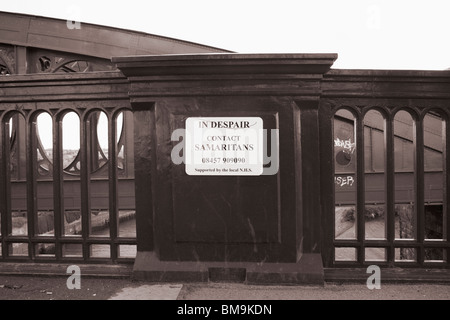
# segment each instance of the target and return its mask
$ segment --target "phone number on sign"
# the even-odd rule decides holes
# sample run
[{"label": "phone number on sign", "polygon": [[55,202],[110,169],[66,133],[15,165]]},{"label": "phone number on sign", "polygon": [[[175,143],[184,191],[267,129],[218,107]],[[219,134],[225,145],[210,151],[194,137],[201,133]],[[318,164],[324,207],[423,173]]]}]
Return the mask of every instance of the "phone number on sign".
[{"label": "phone number on sign", "polygon": [[239,163],[241,164],[246,162],[246,159],[244,158],[227,158],[214,157],[210,158],[202,158],[202,163],[207,164],[214,164],[223,163],[228,164],[235,163]]}]

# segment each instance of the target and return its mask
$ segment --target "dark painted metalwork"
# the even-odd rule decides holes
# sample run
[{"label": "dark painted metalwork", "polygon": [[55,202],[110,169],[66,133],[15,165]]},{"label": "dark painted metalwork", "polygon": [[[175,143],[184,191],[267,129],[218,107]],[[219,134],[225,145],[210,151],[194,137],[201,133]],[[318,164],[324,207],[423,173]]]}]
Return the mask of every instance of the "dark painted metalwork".
[{"label": "dark painted metalwork", "polygon": [[[129,42],[130,33],[108,28],[107,34],[116,35],[123,48],[113,48],[113,37],[108,38],[108,50],[89,50],[90,38],[74,53],[68,53],[75,43],[70,33],[65,33],[65,48],[49,39],[39,48],[32,38],[0,47],[0,73],[12,75],[0,77],[0,187],[1,261],[135,262],[138,270],[160,279],[181,265],[201,279],[208,270],[226,265],[234,270],[246,270],[248,280],[261,276],[255,265],[259,263],[266,273],[280,273],[280,263],[289,275],[283,281],[301,281],[308,277],[319,279],[324,267],[363,267],[372,264],[388,267],[449,268],[450,191],[450,72],[419,71],[329,70],[336,55],[176,55],[120,57],[109,60],[111,54],[174,53],[138,47]],[[195,177],[186,175],[182,166],[175,166],[170,157],[174,144],[170,136],[175,129],[183,128],[186,117],[205,116],[250,116],[262,116],[266,129],[279,129],[280,171],[273,175],[254,177]],[[80,147],[68,163],[64,162],[63,117],[70,112],[79,115]],[[355,235],[340,238],[335,235],[337,208],[352,207]],[[356,142],[353,152],[337,152],[332,140],[338,127],[344,123],[348,124]],[[384,210],[383,237],[368,237],[371,228],[366,221],[368,207],[377,205]],[[159,37],[160,45],[174,44],[175,53],[220,52],[224,50]],[[52,126],[52,156],[48,156],[39,133],[38,115],[44,111],[50,115]],[[444,137],[437,135],[431,143],[425,139],[424,120],[428,113],[442,120]],[[136,210],[136,236],[121,236],[122,212]],[[397,111],[408,111],[414,120],[408,136],[395,133]],[[413,232],[404,237],[397,237],[399,203],[410,210],[407,225]],[[107,152],[99,141],[97,128],[102,114],[108,119]],[[440,237],[428,238],[430,213],[438,216]],[[384,123],[365,123],[365,116],[375,109],[384,117]],[[139,257],[123,258],[119,251],[125,245],[136,246]],[[107,224],[109,232],[101,237],[93,233],[96,220]],[[400,140],[409,153],[400,161],[406,165],[398,170]],[[3,14],[4,19],[12,19],[11,29],[20,29],[20,19]],[[342,109],[350,110],[355,118],[347,119],[335,112]],[[46,218],[52,220],[53,230],[41,231]],[[25,229],[16,232],[13,223],[24,220]],[[132,34],[142,41],[155,40],[154,36]],[[21,17],[33,25],[45,18]],[[440,156],[445,160],[442,168],[434,167]],[[94,252],[98,248],[106,249],[99,258]],[[16,77],[12,73],[28,73],[42,73]],[[50,25],[61,25],[65,21],[51,20]],[[125,111],[122,125],[116,119]],[[87,25],[85,30],[97,30],[96,26]],[[385,150],[377,154],[380,144]],[[29,35],[26,28],[20,35]]]},{"label": "dark painted metalwork", "polygon": [[[415,183],[411,186],[413,193],[401,198],[393,198],[398,192],[394,183],[394,175],[399,175],[394,170],[394,155],[393,142],[395,138],[392,131],[394,109],[388,113],[389,115],[386,128],[387,180],[386,192],[387,198],[387,240],[363,240],[364,231],[364,213],[366,204],[371,202],[382,203],[375,198],[367,199],[362,184],[366,178],[370,180],[373,175],[361,169],[364,164],[363,160],[358,162],[357,183],[356,189],[358,193],[357,210],[359,214],[357,218],[357,240],[335,240],[333,244],[337,247],[351,247],[357,248],[358,255],[357,264],[367,264],[364,252],[368,247],[387,248],[387,260],[376,262],[381,264],[396,265],[409,265],[395,260],[395,248],[410,247],[417,248],[417,257],[415,262],[409,264],[423,266],[426,260],[425,253],[426,248],[431,248],[435,247],[448,248],[448,242],[434,242],[430,240],[425,240],[425,225],[424,214],[425,204],[430,202],[439,203],[438,197],[433,199],[433,194],[424,192],[431,187],[425,184],[425,177],[429,175],[436,178],[428,178],[428,181],[440,181],[443,173],[424,171],[424,150],[423,117],[430,108],[415,112],[423,115],[415,119],[415,146],[416,162],[414,173],[404,173],[408,175],[413,174]],[[415,211],[417,215],[417,238],[412,242],[394,238],[395,219],[395,205],[398,201],[407,203],[411,200],[415,202]],[[364,136],[361,121],[357,121],[356,139],[357,143],[357,155],[359,159],[364,158],[364,147],[362,142]],[[448,197],[443,188],[435,190],[435,197],[439,194],[446,195],[444,202],[439,202],[443,207],[447,208],[446,202]],[[335,197],[342,197],[339,190],[335,190]],[[448,262],[444,256],[441,265],[445,266]],[[444,224],[448,222],[448,216],[444,214]],[[351,262],[340,263],[335,265],[347,265]],[[401,174],[400,179],[396,179],[397,183],[402,181]],[[365,113],[371,107],[365,107]],[[381,190],[385,189],[380,185]]]},{"label": "dark painted metalwork", "polygon": [[391,262],[395,260],[395,248],[393,245],[395,237],[395,184],[394,186],[395,181],[394,177],[395,173],[394,156],[394,141],[393,120],[392,116],[388,114],[386,120],[386,131],[385,135],[386,139],[386,208],[386,213],[387,217],[386,221],[387,225],[386,235],[387,241],[390,244],[387,248],[387,260]]},{"label": "dark painted metalwork", "polygon": [[[361,141],[357,146],[358,168],[356,190],[358,194],[357,201],[351,202],[344,189],[335,186],[333,193],[335,199],[343,205],[357,205],[358,219],[358,233],[355,239],[335,239],[333,235],[335,224],[335,210],[332,204],[327,202],[324,223],[334,225],[327,228],[323,249],[324,265],[331,267],[350,267],[371,265],[406,267],[435,267],[448,268],[450,264],[448,257],[449,244],[448,231],[448,177],[446,173],[449,167],[448,144],[449,97],[446,93],[449,85],[449,72],[367,71],[336,70],[328,73],[324,78],[321,106],[333,114],[341,108],[351,108],[357,116],[356,141]],[[379,110],[385,115],[386,123],[384,134],[385,148],[385,166],[386,186],[379,185],[380,192],[384,191],[386,198],[385,204],[376,194],[376,189],[372,188],[373,194],[364,192],[364,181],[370,185],[378,185],[377,172],[367,171],[367,164],[373,161],[364,149],[364,142],[374,142],[363,138],[366,132],[361,127],[361,118],[370,110]],[[386,239],[365,239],[365,234],[370,231],[364,221],[364,210],[368,204],[387,208],[384,213],[387,224]],[[398,204],[408,204],[411,202],[415,205],[409,209],[413,218],[409,226],[415,234],[409,239],[398,238],[397,232]],[[393,127],[402,125],[393,118],[401,110],[405,110],[413,116],[413,137],[394,135]],[[429,115],[434,119],[442,119],[444,126],[442,133],[424,140],[424,130],[439,130],[425,127],[424,121],[425,115]],[[412,147],[407,146],[409,151],[404,156],[394,148],[394,142],[402,139]],[[349,255],[344,259],[335,255],[339,248],[348,249],[356,249],[357,259],[353,260],[350,255],[351,251],[346,251]],[[333,157],[333,146],[326,147],[325,139],[330,139],[329,133],[322,141],[323,157]],[[440,238],[429,238],[430,227],[440,231],[439,220],[445,226]],[[406,164],[401,173],[395,166],[395,160],[400,157],[405,157],[400,163]],[[325,110],[322,114],[324,118],[324,136],[331,129],[326,124],[328,117]],[[437,220],[426,220],[426,215],[432,214],[430,210],[436,210]],[[322,173],[328,177],[331,172],[326,166],[322,164]],[[438,154],[444,155],[444,167],[440,169]],[[375,251],[384,254],[374,260],[369,255]],[[322,201],[328,197],[323,192]],[[439,217],[439,207],[443,211]],[[330,244],[335,250],[329,249]],[[430,222],[439,224],[433,226]],[[415,156],[410,157],[411,151]]]},{"label": "dark painted metalwork", "polygon": [[[136,117],[135,128],[136,168],[136,179],[138,170],[147,173],[136,184],[137,220],[148,223],[147,233],[138,233],[137,239],[140,246],[135,262],[134,275],[150,279],[173,279],[177,276],[201,279],[205,271],[216,266],[246,269],[248,279],[260,281],[270,274],[284,282],[320,282],[323,275],[320,249],[322,238],[320,230],[321,221],[320,202],[320,162],[316,161],[320,153],[318,138],[320,79],[335,59],[334,55],[202,55],[123,57],[112,59],[130,80],[130,100]],[[187,117],[257,116],[262,118],[266,130],[278,132],[278,139],[266,148],[280,151],[279,167],[272,174],[257,176],[187,176],[184,164],[175,165],[170,158],[175,142],[170,139],[175,129],[184,129]]]},{"label": "dark painted metalwork", "polygon": [[[134,212],[134,194],[130,195],[117,192],[117,184],[127,185],[121,190],[134,189],[134,172],[133,161],[128,161],[127,157],[133,157],[132,140],[125,141],[125,137],[132,138],[133,126],[130,110],[127,94],[127,82],[118,74],[111,74],[106,77],[87,75],[74,76],[82,82],[77,86],[72,79],[54,75],[49,84],[47,75],[27,83],[28,89],[22,91],[20,105],[11,101],[12,96],[8,93],[1,98],[0,124],[2,144],[1,153],[2,157],[0,175],[2,182],[1,203],[1,238],[2,246],[1,261],[36,261],[133,262],[133,255],[126,258],[117,256],[120,246],[127,245],[136,246],[136,239],[132,236],[120,236],[116,230],[120,220],[119,209]],[[63,116],[70,111],[79,114],[81,140],[79,156],[81,170],[79,176],[66,171],[63,165]],[[108,171],[92,170],[92,154],[98,147],[96,121],[89,123],[90,115],[100,110],[110,119],[108,132],[109,152],[107,161]],[[38,155],[42,156],[43,148],[38,135],[37,120],[39,114],[44,111],[51,115],[53,155],[48,161],[48,174],[42,175]],[[115,212],[108,215],[106,227],[112,229],[108,235],[99,237],[91,233],[99,222],[93,220],[99,218],[91,213],[100,211]],[[25,212],[26,234],[13,233],[13,224],[18,223],[17,212]],[[123,114],[123,140],[116,138],[116,124],[113,120],[119,114]],[[23,79],[12,76],[2,83],[2,87],[14,90]],[[102,95],[96,88],[109,87],[106,91],[116,91],[116,97],[112,99]],[[122,168],[118,168],[117,157],[117,145],[123,147],[125,159],[121,161]],[[34,94],[26,95],[37,87],[46,97],[37,101],[33,98]],[[68,229],[69,217],[73,227],[81,232],[78,236]],[[98,245],[107,245],[109,249],[94,256],[94,250],[103,250],[107,247],[94,247]],[[17,162],[17,171],[11,172],[10,165],[12,160]],[[105,201],[102,194],[109,194],[110,201]],[[80,191],[67,194],[66,188]],[[74,252],[72,248],[81,249],[75,256],[71,256]],[[73,95],[69,102],[66,99],[71,90]],[[24,120],[19,121],[15,114],[22,115]],[[26,167],[26,176],[21,173],[22,167]],[[50,222],[48,231],[41,229]],[[49,214],[51,221],[44,221]],[[86,91],[79,92],[83,85]],[[41,79],[47,85],[42,87]],[[116,205],[119,198],[121,206]]]},{"label": "dark painted metalwork", "polygon": [[[0,199],[1,249],[0,260],[41,261],[132,261],[134,255],[126,252],[130,246],[136,248],[135,232],[124,219],[134,216],[135,205],[134,194],[134,168],[133,121],[128,94],[128,83],[116,69],[110,59],[112,55],[143,54],[228,52],[224,50],[190,42],[142,33],[86,24],[77,33],[66,27],[66,21],[25,15],[0,12],[0,76],[4,81],[0,85],[5,90],[0,97],[0,116],[1,162],[0,166],[1,192]],[[80,149],[76,152],[70,149],[71,159],[70,163],[63,142],[63,129],[69,125],[62,120],[69,111],[78,114],[80,121]],[[51,138],[52,155],[44,148],[42,138],[39,134],[42,127],[38,122],[40,112],[46,112],[50,115],[53,134]],[[105,150],[99,142],[97,129],[100,111],[108,118],[108,139]],[[102,253],[103,259],[93,259],[93,245],[109,246],[108,253]],[[107,223],[107,236],[94,235],[98,222]],[[77,257],[67,257],[67,251],[74,245],[78,245]],[[26,227],[26,231],[18,231],[12,226],[20,221]],[[34,74],[27,77],[6,79],[15,74]],[[81,76],[76,74],[92,72],[96,74]],[[119,114],[124,123],[116,123]],[[143,232],[144,223],[136,229]],[[122,128],[122,132],[115,132],[118,125]],[[58,29],[58,37],[54,37],[54,29]],[[50,77],[40,77],[35,74],[45,74]]]}]

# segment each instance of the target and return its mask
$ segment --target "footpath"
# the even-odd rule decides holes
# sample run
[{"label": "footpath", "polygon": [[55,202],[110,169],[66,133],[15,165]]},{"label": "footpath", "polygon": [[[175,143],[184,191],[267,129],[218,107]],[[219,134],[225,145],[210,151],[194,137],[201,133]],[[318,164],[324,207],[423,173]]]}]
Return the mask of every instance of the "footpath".
[{"label": "footpath", "polygon": [[253,301],[274,300],[396,300],[450,300],[450,283],[380,283],[379,289],[369,289],[366,283],[326,283],[322,286],[258,285],[253,285],[242,283],[216,283],[212,282],[200,283],[154,283],[139,281],[134,281],[128,278],[92,277],[81,277],[78,284],[79,289],[73,286],[77,284],[69,280],[69,276],[22,276],[0,275],[0,300],[174,300],[193,301],[208,300],[212,301],[241,300]]}]

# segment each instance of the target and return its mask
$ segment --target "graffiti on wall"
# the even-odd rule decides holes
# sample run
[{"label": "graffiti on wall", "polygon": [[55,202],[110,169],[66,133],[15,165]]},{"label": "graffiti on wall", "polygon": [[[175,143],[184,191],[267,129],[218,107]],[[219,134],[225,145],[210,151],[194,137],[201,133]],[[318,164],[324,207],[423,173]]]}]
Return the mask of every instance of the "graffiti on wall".
[{"label": "graffiti on wall", "polygon": [[356,144],[354,141],[353,143],[351,139],[342,140],[338,138],[337,137],[334,141],[334,146],[336,147],[343,148],[344,151],[350,154],[353,154],[356,148]]},{"label": "graffiti on wall", "polygon": [[355,181],[354,177],[350,175],[346,176],[335,176],[335,184],[340,187],[348,186],[349,187],[353,186],[353,185]]}]

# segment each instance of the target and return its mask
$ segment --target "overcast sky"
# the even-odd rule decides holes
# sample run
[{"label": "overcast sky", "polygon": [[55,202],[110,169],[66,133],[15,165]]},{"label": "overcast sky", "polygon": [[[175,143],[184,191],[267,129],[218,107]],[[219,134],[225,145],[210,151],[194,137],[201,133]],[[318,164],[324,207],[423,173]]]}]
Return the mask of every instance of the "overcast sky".
[{"label": "overcast sky", "polygon": [[16,12],[92,23],[139,31],[191,41],[243,53],[337,53],[339,57],[333,68],[406,69],[440,70],[450,68],[450,0],[409,1],[397,0],[310,0],[229,0],[225,1],[211,0],[175,0],[139,1],[135,0],[117,1],[80,0],[76,1],[52,1],[17,0],[1,2],[0,11]]},{"label": "overcast sky", "polygon": [[102,1],[95,0],[57,1],[15,0],[17,1],[1,1],[0,10],[73,20],[139,31],[191,41],[243,53],[337,53],[339,57],[333,68],[370,69],[409,69],[440,70],[450,68],[450,0],[409,1],[397,0],[313,0],[309,1],[297,0],[230,0],[224,1],[212,0]]},{"label": "overcast sky", "polygon": [[[339,56],[332,68],[361,69],[397,69],[442,70],[450,68],[450,0],[340,0],[229,0],[225,1],[211,0],[130,0],[122,1],[86,0],[70,1],[2,0],[0,10],[77,21],[133,30],[190,41],[243,53],[335,53]],[[69,141],[67,146],[76,150],[79,146],[79,141]],[[51,133],[45,139],[41,138],[51,146]],[[73,136],[66,132],[65,137]],[[70,119],[71,124],[77,119]],[[73,126],[77,131],[78,125]]]}]

